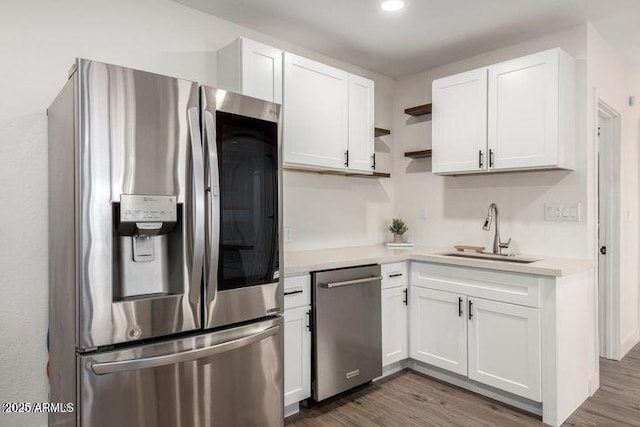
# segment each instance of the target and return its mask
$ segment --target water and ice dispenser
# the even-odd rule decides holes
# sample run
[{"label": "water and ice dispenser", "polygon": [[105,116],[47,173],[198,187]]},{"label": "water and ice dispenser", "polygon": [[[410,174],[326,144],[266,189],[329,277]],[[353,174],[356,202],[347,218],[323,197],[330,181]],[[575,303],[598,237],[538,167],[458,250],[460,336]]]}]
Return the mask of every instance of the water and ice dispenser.
[{"label": "water and ice dispenser", "polygon": [[176,195],[142,195],[122,194],[119,203],[114,203],[114,240],[113,244],[114,278],[114,300],[121,300],[130,298],[169,295],[182,292],[183,265],[182,261],[183,241],[182,204],[177,202]]}]

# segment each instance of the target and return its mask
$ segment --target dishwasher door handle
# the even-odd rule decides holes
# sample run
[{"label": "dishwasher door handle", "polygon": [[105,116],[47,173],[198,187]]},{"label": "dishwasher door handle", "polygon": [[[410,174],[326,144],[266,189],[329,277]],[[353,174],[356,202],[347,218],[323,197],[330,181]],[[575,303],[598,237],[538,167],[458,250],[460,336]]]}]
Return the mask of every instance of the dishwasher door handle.
[{"label": "dishwasher door handle", "polygon": [[381,280],[383,276],[374,276],[370,277],[345,281],[322,284],[321,287],[329,289],[333,288],[338,287],[353,285]]}]

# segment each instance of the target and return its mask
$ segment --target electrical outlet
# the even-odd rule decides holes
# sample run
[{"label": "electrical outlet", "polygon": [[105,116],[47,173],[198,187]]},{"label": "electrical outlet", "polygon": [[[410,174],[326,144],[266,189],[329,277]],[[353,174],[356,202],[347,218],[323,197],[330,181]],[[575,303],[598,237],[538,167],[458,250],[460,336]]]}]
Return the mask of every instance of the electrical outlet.
[{"label": "electrical outlet", "polygon": [[575,222],[580,222],[580,203],[566,203],[564,204],[544,204],[544,215],[545,221]]},{"label": "electrical outlet", "polygon": [[427,207],[421,207],[419,211],[419,218],[423,220],[426,220],[427,218],[428,211]]},{"label": "electrical outlet", "polygon": [[292,226],[285,226],[285,241],[286,243],[290,243],[293,241],[292,232]]}]

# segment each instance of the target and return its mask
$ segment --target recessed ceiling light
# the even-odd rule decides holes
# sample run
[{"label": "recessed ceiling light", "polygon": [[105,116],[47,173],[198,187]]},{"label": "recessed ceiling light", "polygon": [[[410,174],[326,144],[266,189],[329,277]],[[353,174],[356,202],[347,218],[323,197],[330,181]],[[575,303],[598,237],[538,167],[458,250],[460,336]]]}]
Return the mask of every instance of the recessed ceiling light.
[{"label": "recessed ceiling light", "polygon": [[397,11],[403,8],[404,8],[405,4],[404,1],[400,0],[386,0],[381,3],[381,8],[386,11]]}]

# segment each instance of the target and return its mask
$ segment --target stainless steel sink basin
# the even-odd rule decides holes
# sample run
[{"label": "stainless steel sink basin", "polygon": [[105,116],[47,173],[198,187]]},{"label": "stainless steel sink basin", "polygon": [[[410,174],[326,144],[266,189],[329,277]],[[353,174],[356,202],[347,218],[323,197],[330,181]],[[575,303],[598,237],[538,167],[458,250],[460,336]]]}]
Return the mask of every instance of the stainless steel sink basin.
[{"label": "stainless steel sink basin", "polygon": [[461,252],[450,252],[438,254],[440,255],[452,257],[478,259],[505,262],[527,264],[535,262],[541,259],[527,258],[515,256],[483,253],[477,253]]}]

